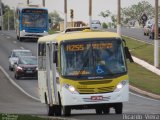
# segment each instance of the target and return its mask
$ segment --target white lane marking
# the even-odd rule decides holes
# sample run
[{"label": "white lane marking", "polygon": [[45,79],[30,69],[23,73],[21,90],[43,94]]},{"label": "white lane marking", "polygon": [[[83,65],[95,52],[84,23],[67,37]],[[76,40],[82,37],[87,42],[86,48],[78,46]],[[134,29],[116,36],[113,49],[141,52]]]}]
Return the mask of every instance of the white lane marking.
[{"label": "white lane marking", "polygon": [[146,97],[140,95],[130,92],[131,94],[145,99],[152,100],[153,101],[160,102],[160,100],[158,100]]},{"label": "white lane marking", "polygon": [[19,48],[23,49],[25,48],[21,47]]},{"label": "white lane marking", "polygon": [[15,82],[8,74],[3,68],[4,67],[0,66],[0,70],[3,72],[10,82],[22,92],[29,97],[37,101],[40,101],[40,99],[33,96],[28,93]]},{"label": "white lane marking", "polygon": [[5,38],[9,39],[12,38],[8,36]]},{"label": "white lane marking", "polygon": [[16,44],[17,42],[18,41],[14,41],[12,42]]}]

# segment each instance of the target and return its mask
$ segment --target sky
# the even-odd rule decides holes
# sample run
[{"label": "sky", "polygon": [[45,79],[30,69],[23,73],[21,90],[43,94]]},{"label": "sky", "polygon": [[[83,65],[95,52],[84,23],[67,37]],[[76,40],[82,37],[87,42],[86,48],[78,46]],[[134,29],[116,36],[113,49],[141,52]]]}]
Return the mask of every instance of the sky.
[{"label": "sky", "polygon": [[[70,20],[70,9],[73,9],[74,11],[74,21],[83,21],[87,23],[89,22],[89,11],[88,13],[89,0],[67,0],[67,4],[68,6],[67,8],[68,16],[67,18],[69,22]],[[117,12],[117,0],[92,0],[92,19],[96,20],[105,21],[105,19],[100,16],[99,15],[101,11],[104,11],[109,10],[113,13],[116,14]],[[48,8],[49,12],[54,12],[52,11],[56,10],[62,18],[64,18],[64,0],[46,0],[46,8]],[[8,5],[12,8],[17,8],[15,7],[19,4],[17,3],[22,3],[26,4],[27,2],[27,0],[2,0],[2,2],[6,5]],[[121,0],[121,6],[122,8],[131,6],[132,5],[142,1],[143,0]],[[42,4],[42,0],[30,0],[31,4]],[[156,0],[145,0],[148,1],[153,7],[154,5],[154,1]]]}]

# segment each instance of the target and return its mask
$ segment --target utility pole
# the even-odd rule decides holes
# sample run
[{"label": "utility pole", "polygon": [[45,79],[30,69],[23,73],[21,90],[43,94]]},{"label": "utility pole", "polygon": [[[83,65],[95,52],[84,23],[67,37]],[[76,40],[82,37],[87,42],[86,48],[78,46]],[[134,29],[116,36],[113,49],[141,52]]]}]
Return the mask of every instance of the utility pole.
[{"label": "utility pole", "polygon": [[9,11],[10,13],[9,9],[7,10],[8,16],[8,32],[10,28],[10,15]]},{"label": "utility pole", "polygon": [[1,30],[3,30],[3,10],[2,5],[2,1],[0,0],[0,8],[1,20],[1,24],[0,22],[1,26]]},{"label": "utility pole", "polygon": [[65,14],[64,19],[64,30],[66,30],[67,26],[67,0],[64,0],[64,16]]},{"label": "utility pole", "polygon": [[92,0],[89,0],[89,26],[91,29],[92,16]]},{"label": "utility pole", "polygon": [[121,0],[118,0],[117,5],[117,32],[120,36],[121,34]]},{"label": "utility pole", "polygon": [[44,8],[45,6],[45,0],[42,0],[42,4]]},{"label": "utility pole", "polygon": [[16,30],[16,14],[15,16],[16,12],[16,11],[14,7],[13,8],[13,14],[14,24],[13,28],[14,26],[14,30]]},{"label": "utility pole", "polygon": [[159,46],[158,33],[158,0],[155,0],[155,31],[154,44],[154,65],[155,67],[159,67]]},{"label": "utility pole", "polygon": [[29,0],[27,0],[27,5],[29,5]]}]

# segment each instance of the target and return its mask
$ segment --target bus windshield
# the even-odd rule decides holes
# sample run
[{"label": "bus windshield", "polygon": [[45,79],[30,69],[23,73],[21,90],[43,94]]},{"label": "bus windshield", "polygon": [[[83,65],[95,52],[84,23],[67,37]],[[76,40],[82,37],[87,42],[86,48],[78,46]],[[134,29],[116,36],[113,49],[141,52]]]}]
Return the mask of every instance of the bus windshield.
[{"label": "bus windshield", "polygon": [[48,20],[48,16],[46,11],[45,13],[44,10],[30,10],[26,11],[28,10],[23,10],[22,15],[22,23],[23,27],[27,27],[40,28],[46,28],[47,26],[47,22],[46,21]]},{"label": "bus windshield", "polygon": [[75,42],[66,42],[62,43],[61,52],[61,62],[62,76],[70,77],[85,78],[90,79],[98,77],[96,76],[103,78],[115,75],[118,75],[126,73],[126,66],[124,56],[122,43],[120,39],[116,39],[112,38],[113,39],[100,39],[91,41],[91,40],[86,41],[86,40],[82,42],[83,41],[79,40]]}]

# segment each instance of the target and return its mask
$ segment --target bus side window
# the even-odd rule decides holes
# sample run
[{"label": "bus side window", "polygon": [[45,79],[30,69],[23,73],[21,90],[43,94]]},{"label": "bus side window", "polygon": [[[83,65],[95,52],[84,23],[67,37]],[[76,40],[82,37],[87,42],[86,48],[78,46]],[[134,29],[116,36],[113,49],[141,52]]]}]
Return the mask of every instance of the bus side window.
[{"label": "bus side window", "polygon": [[58,44],[56,44],[56,49],[55,47],[56,51],[54,51],[53,56],[53,63],[56,63],[56,68],[58,65]]},{"label": "bus side window", "polygon": [[45,43],[42,43],[38,44],[38,69],[40,69],[45,70],[46,68],[46,48]]}]

